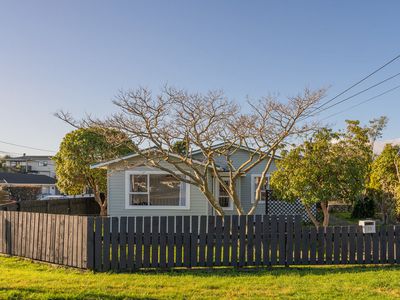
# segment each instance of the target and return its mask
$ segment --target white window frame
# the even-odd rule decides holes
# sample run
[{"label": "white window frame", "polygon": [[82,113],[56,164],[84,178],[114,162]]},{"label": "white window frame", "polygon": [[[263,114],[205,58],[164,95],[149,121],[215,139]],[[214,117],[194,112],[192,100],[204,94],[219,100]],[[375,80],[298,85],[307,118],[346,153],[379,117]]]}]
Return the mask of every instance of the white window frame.
[{"label": "white window frame", "polygon": [[[130,194],[131,194],[130,190],[131,186],[130,177],[132,175],[140,175],[163,174],[171,174],[164,171],[149,171],[125,171],[125,209],[135,209],[144,210],[148,209],[155,210],[153,209],[172,210],[190,210],[190,184],[184,183],[186,186],[186,197],[185,206],[171,206],[155,205],[157,206],[151,205],[131,205],[129,199],[130,201]],[[147,181],[148,179],[147,185],[149,190],[150,180],[149,175]],[[150,198],[150,189],[149,191],[141,194],[148,194]]]},{"label": "white window frame", "polygon": [[[262,177],[262,174],[251,174],[251,203],[254,203],[255,201],[255,190],[256,192],[255,183],[255,179],[259,177]],[[269,173],[265,176],[268,180],[267,190],[269,189],[270,185],[270,179],[271,175]],[[265,203],[265,201],[264,199],[260,199],[259,203]]]},{"label": "white window frame", "polygon": [[[216,177],[215,180],[215,196],[219,204],[219,192],[220,184],[218,179]],[[229,199],[229,206],[227,207],[222,207],[223,211],[224,210],[230,211],[233,210],[233,201],[231,197]],[[229,182],[229,178],[225,178],[228,180]],[[225,179],[224,177],[223,179]]]}]

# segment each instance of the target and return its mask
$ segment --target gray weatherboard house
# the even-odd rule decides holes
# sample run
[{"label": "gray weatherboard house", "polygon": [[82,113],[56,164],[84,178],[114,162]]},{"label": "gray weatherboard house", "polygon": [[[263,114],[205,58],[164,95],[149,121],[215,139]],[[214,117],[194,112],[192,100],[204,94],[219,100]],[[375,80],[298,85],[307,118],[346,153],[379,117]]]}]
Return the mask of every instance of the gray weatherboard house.
[{"label": "gray weatherboard house", "polygon": [[[91,168],[102,168],[107,169],[108,195],[108,213],[110,217],[133,216],[164,216],[187,215],[215,215],[215,212],[205,197],[197,187],[177,180],[166,172],[146,164],[145,159],[136,154],[126,156],[92,165]],[[265,161],[252,169],[250,173],[240,177],[237,187],[244,210],[248,211],[254,200],[256,186],[266,162]],[[269,201],[269,215],[291,215],[298,214],[302,215],[304,220],[309,219],[300,201],[293,204],[282,201]],[[233,203],[220,187],[217,180],[212,180],[213,190],[226,214],[236,214]],[[251,149],[241,147],[232,156],[233,161],[238,165],[248,159]],[[194,151],[191,156],[197,164],[202,164],[202,152]],[[260,201],[255,214],[265,214],[265,201]],[[227,164],[222,156],[220,161],[216,161],[222,170]],[[268,179],[261,199],[265,199],[264,193],[268,188]],[[276,168],[274,161],[269,169],[273,172]],[[172,168],[171,165],[166,162],[164,167]]]}]

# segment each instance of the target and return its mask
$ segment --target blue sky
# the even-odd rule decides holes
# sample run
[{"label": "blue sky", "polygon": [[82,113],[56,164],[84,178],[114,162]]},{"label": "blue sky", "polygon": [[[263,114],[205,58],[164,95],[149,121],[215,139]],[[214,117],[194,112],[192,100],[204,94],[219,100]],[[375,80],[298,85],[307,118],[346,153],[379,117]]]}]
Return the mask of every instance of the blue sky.
[{"label": "blue sky", "polygon": [[[62,138],[71,128],[54,117],[53,113],[60,109],[68,110],[78,117],[87,113],[102,116],[114,110],[111,101],[119,89],[133,88],[142,85],[158,90],[166,83],[193,91],[205,91],[209,89],[223,89],[229,97],[243,104],[247,95],[256,98],[269,93],[278,93],[283,97],[298,93],[306,86],[313,88],[330,85],[329,96],[335,95],[400,53],[399,20],[400,2],[396,1],[363,1],[0,1],[0,141],[56,151]],[[333,127],[343,127],[344,119],[358,119],[365,123],[375,117],[386,115],[391,119],[383,139],[400,138],[400,89],[327,120]],[[386,83],[323,113],[321,119],[400,84],[400,76]],[[399,59],[340,99],[378,82],[400,71]],[[0,151],[20,153],[42,154],[46,153],[0,143]]]}]

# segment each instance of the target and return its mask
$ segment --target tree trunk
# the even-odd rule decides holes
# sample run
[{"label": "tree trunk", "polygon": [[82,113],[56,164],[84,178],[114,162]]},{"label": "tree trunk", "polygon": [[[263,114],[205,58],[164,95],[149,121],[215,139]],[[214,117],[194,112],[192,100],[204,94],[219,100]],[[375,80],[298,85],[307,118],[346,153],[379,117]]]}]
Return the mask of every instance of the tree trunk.
[{"label": "tree trunk", "polygon": [[100,216],[107,216],[107,207],[104,203],[100,205]]},{"label": "tree trunk", "polygon": [[322,201],[321,204],[321,206],[323,214],[323,227],[327,227],[329,224],[329,219],[330,215],[329,214],[329,210],[328,201]]},{"label": "tree trunk", "polygon": [[104,202],[102,199],[101,194],[98,190],[97,187],[94,187],[93,189],[95,201],[97,202],[100,208],[100,215],[103,216],[107,216],[107,198],[105,194],[104,196]]},{"label": "tree trunk", "polygon": [[212,193],[207,190],[201,189],[202,192],[206,197],[208,201],[218,214],[218,215],[223,216],[224,216],[224,212],[215,198],[215,197]]},{"label": "tree trunk", "polygon": [[304,205],[305,209],[307,213],[307,214],[313,223],[316,228],[317,228],[321,225],[320,224],[313,214],[312,213],[312,212],[309,206],[305,204]]}]

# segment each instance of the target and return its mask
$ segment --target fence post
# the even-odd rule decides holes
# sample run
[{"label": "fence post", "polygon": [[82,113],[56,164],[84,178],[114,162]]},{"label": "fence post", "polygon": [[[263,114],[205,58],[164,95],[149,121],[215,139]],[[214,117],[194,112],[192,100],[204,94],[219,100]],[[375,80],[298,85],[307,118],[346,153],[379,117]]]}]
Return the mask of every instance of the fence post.
[{"label": "fence post", "polygon": [[87,229],[86,227],[87,233],[87,268],[93,270],[94,268],[94,218],[92,217],[87,217]]}]

